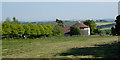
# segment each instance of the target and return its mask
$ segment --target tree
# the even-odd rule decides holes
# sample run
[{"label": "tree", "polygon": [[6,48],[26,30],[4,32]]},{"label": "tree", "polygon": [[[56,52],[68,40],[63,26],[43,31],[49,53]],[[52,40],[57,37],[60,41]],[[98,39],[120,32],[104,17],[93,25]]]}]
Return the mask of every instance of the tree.
[{"label": "tree", "polygon": [[87,20],[83,22],[84,24],[90,27],[90,33],[93,34],[94,34],[94,29],[96,29],[96,25],[94,21],[92,20]]},{"label": "tree", "polygon": [[13,21],[10,23],[19,24],[21,23],[14,17],[13,16]]},{"label": "tree", "polygon": [[118,35],[120,35],[120,16],[119,14],[116,18],[115,22],[116,22],[115,28],[117,36]]},{"label": "tree", "polygon": [[45,25],[48,27],[49,31],[48,31],[50,36],[51,35],[53,34],[52,30],[53,32],[53,27],[50,25]]},{"label": "tree", "polygon": [[29,23],[28,24],[30,27],[30,34],[32,38],[33,36],[37,35],[35,24]]},{"label": "tree", "polygon": [[111,28],[111,33],[112,35],[116,35],[116,31],[114,27]]},{"label": "tree", "polygon": [[41,33],[41,35],[45,35],[45,30],[43,26],[44,25],[38,25],[39,29]]},{"label": "tree", "polygon": [[56,19],[56,21],[60,27],[61,26],[64,27],[63,22],[62,20]]},{"label": "tree", "polygon": [[37,36],[40,36],[41,34],[41,30],[40,32],[39,25],[38,27],[35,23],[34,26],[36,29]]},{"label": "tree", "polygon": [[11,28],[9,23],[10,22],[6,21],[2,23],[2,36],[6,37],[10,37],[10,35],[12,32],[11,33]]},{"label": "tree", "polygon": [[11,34],[13,38],[17,36],[18,34],[18,30],[17,25],[12,23],[11,25],[10,23],[11,32],[10,36]]},{"label": "tree", "polygon": [[31,35],[30,32],[30,26],[28,24],[24,24],[23,27],[25,30],[24,35],[28,35],[27,36]]},{"label": "tree", "polygon": [[25,34],[24,33],[24,29],[22,25],[20,24],[11,23],[7,17],[7,20],[3,23],[2,24],[2,34],[3,36],[8,38],[9,37],[13,37],[13,38],[18,36],[19,35]]},{"label": "tree", "polygon": [[82,32],[78,26],[75,26],[75,27],[71,29],[71,35],[81,35],[82,33]]},{"label": "tree", "polygon": [[56,36],[63,36],[64,32],[63,34],[63,28],[61,26],[55,25],[53,28],[53,35]]},{"label": "tree", "polygon": [[23,28],[22,24],[17,24],[18,35],[23,35],[25,31],[24,26]]},{"label": "tree", "polygon": [[45,35],[49,35],[49,29],[46,25],[42,25],[45,31]]}]

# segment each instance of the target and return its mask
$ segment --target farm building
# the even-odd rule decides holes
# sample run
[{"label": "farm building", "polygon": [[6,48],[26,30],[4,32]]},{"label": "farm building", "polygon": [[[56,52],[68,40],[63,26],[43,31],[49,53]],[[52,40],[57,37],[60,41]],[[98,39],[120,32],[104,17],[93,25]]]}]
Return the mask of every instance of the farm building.
[{"label": "farm building", "polygon": [[64,35],[66,36],[70,36],[71,34],[70,33],[72,28],[73,30],[75,26],[77,26],[81,29],[82,33],[82,36],[86,36],[90,35],[90,28],[84,24],[80,22],[77,23],[71,26],[65,26],[64,29]]}]

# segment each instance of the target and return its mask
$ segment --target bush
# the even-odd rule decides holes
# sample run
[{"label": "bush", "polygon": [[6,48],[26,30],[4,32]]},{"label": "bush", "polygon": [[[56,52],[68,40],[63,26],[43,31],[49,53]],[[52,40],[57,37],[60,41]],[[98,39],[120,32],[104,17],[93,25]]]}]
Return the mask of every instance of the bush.
[{"label": "bush", "polygon": [[93,33],[94,31],[94,34],[103,34],[103,31],[99,29],[94,29]]},{"label": "bush", "polygon": [[73,27],[75,28],[71,28],[71,35],[81,35],[82,33],[82,32],[78,26]]},{"label": "bush", "polygon": [[107,30],[103,30],[104,34],[111,34],[111,29],[105,29]]},{"label": "bush", "polygon": [[64,29],[60,26],[56,25],[53,27],[53,36],[63,36],[64,35],[63,30]]}]

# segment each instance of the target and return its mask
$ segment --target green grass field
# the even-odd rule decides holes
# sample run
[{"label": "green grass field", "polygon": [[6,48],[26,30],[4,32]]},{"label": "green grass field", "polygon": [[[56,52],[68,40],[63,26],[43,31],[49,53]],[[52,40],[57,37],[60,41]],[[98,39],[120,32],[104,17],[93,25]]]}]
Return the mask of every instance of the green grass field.
[{"label": "green grass field", "polygon": [[112,43],[112,42],[117,41],[118,41],[118,37],[116,36],[93,36],[83,37],[77,36],[75,37],[68,37],[56,38],[52,38],[36,39],[27,39],[21,40],[23,39],[15,40],[2,40],[2,57],[5,58],[95,58],[93,57],[98,58],[116,58],[120,56],[117,56],[116,46],[118,45]]}]

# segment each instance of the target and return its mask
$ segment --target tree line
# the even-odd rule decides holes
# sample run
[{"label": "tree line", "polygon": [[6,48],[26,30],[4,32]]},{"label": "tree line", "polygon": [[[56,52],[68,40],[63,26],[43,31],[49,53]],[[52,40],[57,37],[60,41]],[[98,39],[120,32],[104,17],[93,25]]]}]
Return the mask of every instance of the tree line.
[{"label": "tree line", "polygon": [[24,38],[25,37],[30,38],[34,38],[44,36],[48,37],[49,36],[62,36],[63,34],[61,30],[62,28],[58,25],[53,26],[49,24],[45,25],[38,25],[30,23],[26,24],[22,24],[14,17],[13,16],[13,21],[10,21],[7,17],[6,22],[5,20],[2,24],[2,38],[20,38],[20,37]]}]

